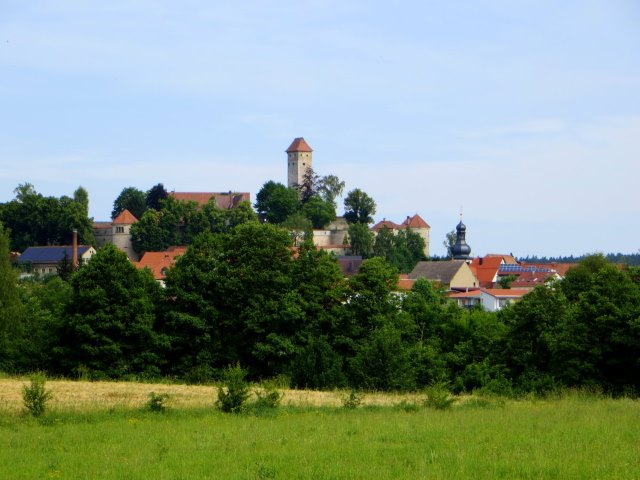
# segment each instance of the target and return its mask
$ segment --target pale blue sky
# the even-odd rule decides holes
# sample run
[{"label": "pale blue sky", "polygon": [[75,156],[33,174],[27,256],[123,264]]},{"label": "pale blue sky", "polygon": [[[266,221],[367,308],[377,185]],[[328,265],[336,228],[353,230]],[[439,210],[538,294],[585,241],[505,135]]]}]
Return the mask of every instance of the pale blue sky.
[{"label": "pale blue sky", "polygon": [[314,150],[314,167],[319,174],[336,174],[347,183],[347,190],[359,187],[378,202],[377,218],[399,221],[418,212],[432,227],[432,253],[443,254],[443,236],[457,224],[461,205],[473,254],[499,253],[563,255],[602,251],[636,253],[640,245],[640,3],[635,0],[562,1],[496,0],[444,2],[422,1],[189,1],[113,0],[103,2],[80,0],[0,1],[0,202],[11,200],[17,184],[31,181],[43,195],[70,195],[79,184],[89,190],[91,215],[98,221],[108,219],[114,199],[126,185],[146,190],[158,182],[178,191],[248,191],[254,196],[267,179],[286,182],[286,149],[294,137],[304,136]]}]

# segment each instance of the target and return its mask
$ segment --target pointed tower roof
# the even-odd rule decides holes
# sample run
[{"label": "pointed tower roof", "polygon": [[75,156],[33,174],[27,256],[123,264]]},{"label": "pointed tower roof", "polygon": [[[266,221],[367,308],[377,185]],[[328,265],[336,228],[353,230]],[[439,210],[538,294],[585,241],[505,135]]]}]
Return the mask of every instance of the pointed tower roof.
[{"label": "pointed tower roof", "polygon": [[390,230],[395,230],[400,228],[400,225],[397,224],[391,221],[384,219],[383,220],[375,224],[370,230],[375,231],[382,230],[380,229],[386,228]]},{"label": "pointed tower roof", "polygon": [[425,221],[417,214],[413,215],[415,216],[410,217],[408,216],[402,224],[403,227],[414,228],[430,228],[426,221]]},{"label": "pointed tower roof", "polygon": [[313,151],[304,139],[303,137],[299,137],[294,139],[292,143],[286,151],[286,153],[299,152],[311,152]]},{"label": "pointed tower roof", "polygon": [[131,212],[126,209],[115,217],[112,222],[113,225],[131,225],[137,222],[138,220]]}]

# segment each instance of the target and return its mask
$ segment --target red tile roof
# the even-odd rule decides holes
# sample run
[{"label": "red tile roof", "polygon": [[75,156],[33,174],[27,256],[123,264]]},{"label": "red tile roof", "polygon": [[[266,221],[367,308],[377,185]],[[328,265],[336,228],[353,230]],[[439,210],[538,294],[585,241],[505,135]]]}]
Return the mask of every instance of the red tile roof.
[{"label": "red tile roof", "polygon": [[408,216],[405,220],[400,226],[411,228],[430,228],[426,221],[425,221],[417,214],[413,215],[415,216],[410,217]]},{"label": "red tile roof", "polygon": [[556,275],[551,272],[539,272],[541,271],[533,272],[527,271],[519,274],[516,280],[511,283],[512,288],[516,287],[525,288],[532,288],[538,285],[543,285],[547,279]]},{"label": "red tile roof", "polygon": [[520,264],[524,267],[529,267],[533,266],[541,268],[551,269],[556,271],[558,275],[564,278],[567,272],[570,268],[575,267],[578,263],[558,263],[554,262],[550,263],[524,263]]},{"label": "red tile roof", "polygon": [[299,137],[294,139],[292,143],[286,151],[286,153],[299,152],[311,152],[313,151],[304,139],[303,137]]},{"label": "red tile roof", "polygon": [[488,254],[483,258],[494,257],[499,257],[503,259],[506,265],[507,264],[518,264],[517,260],[510,254]]},{"label": "red tile roof", "polygon": [[480,286],[489,288],[493,286],[494,279],[495,279],[500,265],[503,261],[502,256],[485,256],[487,257],[474,258],[469,266],[480,282]]},{"label": "red tile roof", "polygon": [[165,277],[165,271],[175,263],[177,257],[184,254],[187,248],[186,246],[180,246],[176,247],[170,247],[166,252],[145,252],[139,262],[134,263],[138,269],[149,268],[152,272],[156,280],[163,280]]},{"label": "red tile roof", "polygon": [[400,229],[400,225],[397,224],[391,221],[384,219],[383,220],[377,223],[372,227],[371,228],[372,231],[377,231],[383,229],[381,228],[386,228],[390,230]]},{"label": "red tile roof", "polygon": [[112,222],[98,221],[97,222],[93,222],[92,229],[111,229],[112,227]]},{"label": "red tile roof", "polygon": [[398,280],[398,284],[397,286],[398,290],[406,291],[410,291],[413,287],[416,281],[416,279],[404,278],[399,278]]},{"label": "red tile roof", "polygon": [[113,219],[112,224],[115,225],[131,225],[137,222],[139,220],[132,214],[126,209]]},{"label": "red tile roof", "polygon": [[207,192],[170,192],[169,194],[177,200],[184,201],[194,201],[201,207],[208,203],[210,199],[214,198],[217,206],[221,209],[230,209],[237,206],[241,201],[250,201],[250,194],[246,192],[241,192],[237,193],[231,192],[227,193]]}]

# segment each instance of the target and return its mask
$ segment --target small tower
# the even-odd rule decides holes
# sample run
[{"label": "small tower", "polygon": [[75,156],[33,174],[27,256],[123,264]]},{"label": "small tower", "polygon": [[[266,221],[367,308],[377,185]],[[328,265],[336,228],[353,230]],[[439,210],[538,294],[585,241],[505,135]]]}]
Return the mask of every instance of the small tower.
[{"label": "small tower", "polygon": [[112,220],[112,234],[111,243],[127,254],[127,255],[131,261],[138,261],[138,256],[133,248],[132,237],[130,231],[132,225],[138,221],[138,219],[126,209]]},{"label": "small tower", "polygon": [[306,142],[302,136],[294,139],[292,143],[286,151],[288,158],[288,181],[287,186],[294,188],[302,184],[304,175],[308,169],[312,168],[312,153],[313,151]]},{"label": "small tower", "polygon": [[470,258],[471,248],[466,242],[466,227],[462,221],[462,213],[461,215],[461,219],[459,223],[456,228],[456,241],[452,249],[453,258],[457,260],[467,260]]}]

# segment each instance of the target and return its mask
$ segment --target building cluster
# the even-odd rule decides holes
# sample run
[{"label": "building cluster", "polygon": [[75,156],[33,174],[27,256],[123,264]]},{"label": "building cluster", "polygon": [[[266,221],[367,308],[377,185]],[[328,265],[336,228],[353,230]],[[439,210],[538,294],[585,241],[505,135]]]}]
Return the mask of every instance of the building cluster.
[{"label": "building cluster", "polygon": [[[445,261],[420,261],[408,275],[401,275],[397,290],[409,290],[417,280],[422,278],[442,285],[450,297],[463,307],[470,308],[480,306],[487,310],[494,311],[516,301],[535,287],[563,277],[570,264],[521,264],[511,255],[495,254],[472,258],[470,246],[466,242],[466,226],[460,221],[456,228],[456,241],[451,250],[452,259]],[[40,275],[56,274],[61,263],[70,258],[74,266],[80,261],[88,261],[98,248],[110,243],[121,249],[138,268],[148,268],[159,282],[163,282],[166,272],[185,251],[186,246],[175,246],[161,252],[145,252],[140,258],[133,248],[131,227],[139,220],[126,209],[109,222],[94,222],[93,229],[96,246],[80,245],[49,247],[29,247],[15,262],[23,265],[23,270]],[[347,240],[348,225],[344,218],[339,217],[324,229],[313,230],[313,241],[316,248],[326,250],[335,255],[345,276],[357,274],[363,259],[352,255]],[[313,166],[313,151],[303,137],[295,138],[287,150],[287,186],[294,187],[302,184],[306,172]],[[201,207],[214,199],[219,209],[233,209],[242,202],[250,201],[250,194],[245,192],[173,192],[168,193],[177,200],[194,202]],[[398,223],[384,219],[370,229],[375,236],[384,229],[394,234],[404,230],[410,230],[418,234],[425,241],[424,256],[428,259],[430,246],[430,225],[417,213]]]}]

